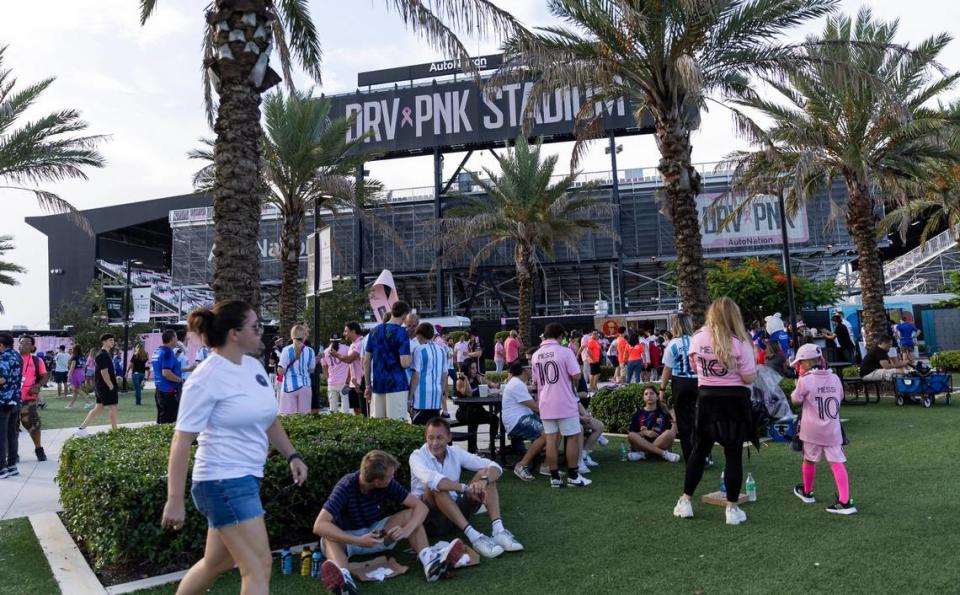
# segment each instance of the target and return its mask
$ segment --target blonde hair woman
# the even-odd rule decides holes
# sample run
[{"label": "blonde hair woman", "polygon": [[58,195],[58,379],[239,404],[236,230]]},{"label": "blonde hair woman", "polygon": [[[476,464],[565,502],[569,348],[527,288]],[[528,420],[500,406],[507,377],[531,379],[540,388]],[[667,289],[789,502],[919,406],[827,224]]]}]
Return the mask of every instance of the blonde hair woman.
[{"label": "blonde hair woman", "polygon": [[751,340],[745,328],[739,308],[731,298],[720,297],[709,306],[705,326],[692,336],[689,348],[689,363],[697,375],[698,389],[693,448],[685,473],[684,490],[674,509],[674,515],[683,518],[693,517],[691,498],[702,477],[706,460],[714,444],[719,443],[724,449],[726,462],[725,479],[727,502],[725,515],[727,524],[736,525],[746,520],[746,514],[737,506],[742,480],[742,443],[747,440],[757,443],[756,431],[753,426],[750,404],[750,386],[756,377],[756,365]]},{"label": "blonde hair woman", "polygon": [[314,350],[309,346],[304,344],[308,331],[305,325],[295,325],[291,328],[290,335],[293,342],[282,350],[278,366],[283,375],[283,380],[279,406],[281,414],[309,413],[311,408],[311,400],[312,394],[311,377],[316,365],[316,358]]}]

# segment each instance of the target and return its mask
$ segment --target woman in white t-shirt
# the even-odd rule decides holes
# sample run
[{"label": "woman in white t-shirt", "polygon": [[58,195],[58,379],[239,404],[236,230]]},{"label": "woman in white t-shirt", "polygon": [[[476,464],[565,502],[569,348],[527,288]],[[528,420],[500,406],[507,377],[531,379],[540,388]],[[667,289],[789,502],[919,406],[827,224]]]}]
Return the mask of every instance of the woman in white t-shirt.
[{"label": "woman in white t-shirt", "polygon": [[184,386],[169,458],[167,498],[161,524],[176,530],[182,528],[185,520],[184,486],[191,445],[196,437],[199,444],[192,473],[191,496],[198,510],[207,518],[208,528],[204,557],[191,568],[180,583],[179,592],[202,593],[223,573],[239,565],[244,593],[268,593],[271,570],[271,555],[259,491],[269,444],[273,444],[288,461],[295,484],[302,485],[306,479],[307,469],[277,418],[277,403],[266,372],[259,360],[246,354],[259,350],[263,327],[254,310],[245,302],[234,300],[217,303],[213,309],[200,308],[189,315],[189,328],[201,336],[213,352],[196,369]]}]

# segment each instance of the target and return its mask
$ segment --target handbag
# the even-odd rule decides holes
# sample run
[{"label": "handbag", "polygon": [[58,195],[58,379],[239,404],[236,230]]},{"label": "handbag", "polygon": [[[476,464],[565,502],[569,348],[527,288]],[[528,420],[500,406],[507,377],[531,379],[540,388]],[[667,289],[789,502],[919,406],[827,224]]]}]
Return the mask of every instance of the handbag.
[{"label": "handbag", "polygon": [[800,428],[802,419],[799,415],[795,427],[795,432],[790,441],[790,448],[797,452],[803,452],[803,442],[800,437]]}]

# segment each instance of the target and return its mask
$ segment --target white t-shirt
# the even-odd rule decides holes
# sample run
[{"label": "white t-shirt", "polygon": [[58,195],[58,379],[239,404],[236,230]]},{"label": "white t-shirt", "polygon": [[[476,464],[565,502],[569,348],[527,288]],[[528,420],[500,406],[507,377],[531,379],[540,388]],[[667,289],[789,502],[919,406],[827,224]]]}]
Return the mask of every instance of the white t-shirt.
[{"label": "white t-shirt", "polygon": [[55,372],[67,372],[69,368],[69,364],[71,357],[70,353],[64,352],[59,352],[54,356],[55,366]]},{"label": "white t-shirt", "polygon": [[263,469],[269,445],[266,432],[277,416],[277,400],[261,362],[255,358],[245,355],[240,366],[215,353],[211,353],[209,357],[199,365],[184,385],[176,426],[179,431],[199,433],[197,450],[192,475],[194,482],[237,478],[249,475],[263,478]]},{"label": "white t-shirt", "polygon": [[530,394],[525,383],[519,377],[512,377],[505,386],[502,395],[502,411],[503,423],[507,433],[511,432],[521,418],[533,412],[530,408],[521,404],[522,402],[533,400],[533,398]]}]

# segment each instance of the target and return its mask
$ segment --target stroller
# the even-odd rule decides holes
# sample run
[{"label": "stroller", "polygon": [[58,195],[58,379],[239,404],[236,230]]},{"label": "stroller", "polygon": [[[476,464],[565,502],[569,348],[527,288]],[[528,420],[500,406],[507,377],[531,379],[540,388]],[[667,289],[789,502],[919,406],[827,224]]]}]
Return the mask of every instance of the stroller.
[{"label": "stroller", "polygon": [[788,400],[779,385],[781,376],[771,369],[765,366],[760,366],[757,371],[758,375],[752,386],[751,401],[754,422],[758,429],[759,434],[767,434],[774,442],[788,442],[796,431],[795,417],[789,405]]},{"label": "stroller", "polygon": [[894,384],[895,402],[897,406],[902,406],[908,403],[919,403],[925,408],[932,408],[938,394],[945,394],[945,402],[948,406],[951,402],[952,384],[952,376],[948,373],[937,373],[920,361],[910,366],[914,371],[907,375],[898,376],[894,377]]}]

